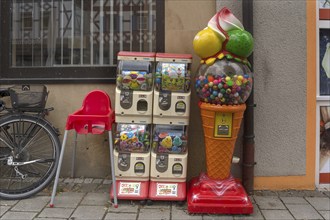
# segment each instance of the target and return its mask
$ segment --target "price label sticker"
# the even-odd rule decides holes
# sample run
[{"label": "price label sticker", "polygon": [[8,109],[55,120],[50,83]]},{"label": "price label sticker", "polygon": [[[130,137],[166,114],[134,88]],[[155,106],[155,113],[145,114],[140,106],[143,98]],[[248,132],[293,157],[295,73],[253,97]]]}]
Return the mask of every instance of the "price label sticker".
[{"label": "price label sticker", "polygon": [[124,195],[140,195],[141,184],[140,182],[136,183],[125,182],[121,182],[119,188],[119,194]]},{"label": "price label sticker", "polygon": [[166,184],[158,183],[157,186],[157,194],[155,195],[160,196],[177,196],[178,192],[177,187],[178,189],[178,184]]}]

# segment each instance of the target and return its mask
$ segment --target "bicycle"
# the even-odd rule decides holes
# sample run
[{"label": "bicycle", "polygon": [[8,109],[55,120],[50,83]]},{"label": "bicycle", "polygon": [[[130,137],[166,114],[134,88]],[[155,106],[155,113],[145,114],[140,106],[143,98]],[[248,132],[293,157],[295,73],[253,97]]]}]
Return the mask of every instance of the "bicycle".
[{"label": "bicycle", "polygon": [[[60,146],[59,131],[44,117],[54,108],[45,108],[48,92],[46,86],[42,85],[17,85],[0,90],[0,185],[0,199],[23,199],[28,198],[38,193],[48,186],[54,178],[59,159],[61,144]],[[7,107],[4,101],[5,97],[11,100],[12,107]]]}]

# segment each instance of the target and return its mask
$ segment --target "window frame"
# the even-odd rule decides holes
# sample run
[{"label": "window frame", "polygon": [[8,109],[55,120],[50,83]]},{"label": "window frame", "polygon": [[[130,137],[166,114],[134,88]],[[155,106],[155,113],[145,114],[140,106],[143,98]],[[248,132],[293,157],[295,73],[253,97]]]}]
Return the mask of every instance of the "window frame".
[{"label": "window frame", "polygon": [[[10,50],[10,40],[11,10],[10,6],[11,4],[11,0],[0,1],[0,16],[1,20],[0,25],[0,32],[2,33],[0,36],[0,84],[25,83],[115,83],[116,79],[116,66],[111,67],[107,66],[79,67],[75,66],[55,67],[57,68],[49,67],[31,67],[27,68],[21,67],[11,67],[9,58]],[[165,48],[165,24],[164,20],[165,12],[165,0],[156,0],[156,51],[152,52],[164,52]]]},{"label": "window frame", "polygon": [[323,175],[328,176],[330,173],[320,173],[321,153],[321,138],[320,131],[321,107],[330,107],[330,94],[321,94],[320,90],[321,90],[320,80],[321,68],[320,39],[320,31],[323,29],[330,29],[330,19],[329,15],[330,7],[325,8],[321,8],[321,0],[318,0],[315,2],[316,6],[316,40],[315,44],[316,50],[316,75],[315,73],[316,81],[316,121],[315,119],[316,127],[316,158],[315,163],[316,161],[315,168],[316,169],[315,176],[315,183],[317,188],[329,187],[330,183],[324,182],[319,182],[322,180],[321,177]]}]

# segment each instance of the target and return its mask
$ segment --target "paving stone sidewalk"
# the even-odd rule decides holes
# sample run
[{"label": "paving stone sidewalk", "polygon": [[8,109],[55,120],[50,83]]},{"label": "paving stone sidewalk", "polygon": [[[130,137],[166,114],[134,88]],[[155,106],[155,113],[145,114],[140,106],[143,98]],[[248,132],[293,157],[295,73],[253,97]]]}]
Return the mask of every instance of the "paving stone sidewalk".
[{"label": "paving stone sidewalk", "polygon": [[68,219],[72,220],[85,219],[94,220],[98,219],[103,220],[195,220],[237,220],[241,219],[279,220],[301,219],[308,220],[317,219],[330,220],[330,191],[326,189],[322,190],[308,191],[255,191],[251,197],[254,207],[254,213],[250,215],[228,215],[188,214],[186,204],[182,205],[175,202],[170,202],[154,201],[152,205],[143,205],[136,201],[129,201],[119,200],[119,208],[114,208],[109,199],[109,191],[111,180],[103,179],[79,178],[75,179],[69,178],[60,180],[54,208],[49,208],[51,190],[51,186],[37,195],[31,198],[23,200],[0,200],[0,220],[10,219],[21,220],[29,219],[44,220],[51,220]]}]

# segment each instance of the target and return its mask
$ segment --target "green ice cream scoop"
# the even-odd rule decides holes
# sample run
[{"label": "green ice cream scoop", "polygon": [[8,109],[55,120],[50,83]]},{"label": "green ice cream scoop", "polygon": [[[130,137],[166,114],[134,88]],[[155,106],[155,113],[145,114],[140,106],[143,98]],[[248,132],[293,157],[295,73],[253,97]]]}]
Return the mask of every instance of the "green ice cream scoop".
[{"label": "green ice cream scoop", "polygon": [[228,33],[229,39],[226,45],[226,49],[227,51],[232,53],[235,55],[242,57],[247,57],[252,53],[254,44],[252,35],[248,32],[244,30],[241,30],[237,29],[235,30],[228,31]]}]

